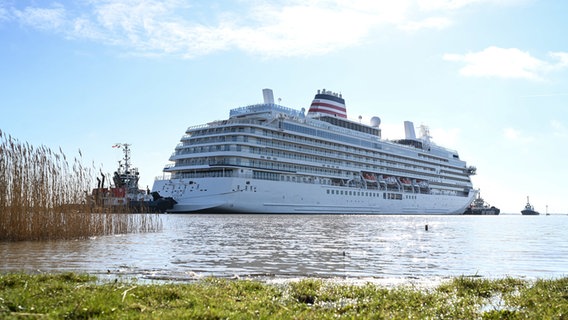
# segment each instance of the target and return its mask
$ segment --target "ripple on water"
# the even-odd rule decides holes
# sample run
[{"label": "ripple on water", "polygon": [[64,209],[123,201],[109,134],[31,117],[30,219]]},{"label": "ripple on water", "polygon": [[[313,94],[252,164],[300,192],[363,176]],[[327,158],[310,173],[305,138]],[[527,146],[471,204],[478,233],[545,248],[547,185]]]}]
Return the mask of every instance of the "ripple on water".
[{"label": "ripple on water", "polygon": [[540,216],[530,220],[520,215],[505,215],[486,217],[458,216],[415,216],[289,215],[162,215],[163,232],[96,237],[84,240],[0,243],[0,269],[7,271],[72,271],[155,280],[193,281],[206,276],[266,278],[267,282],[313,276],[329,279],[348,279],[353,282],[366,281],[394,283],[437,280],[460,275],[475,275],[493,278],[509,276],[550,278],[565,276],[568,259],[568,244],[563,241],[568,220],[567,216]]}]

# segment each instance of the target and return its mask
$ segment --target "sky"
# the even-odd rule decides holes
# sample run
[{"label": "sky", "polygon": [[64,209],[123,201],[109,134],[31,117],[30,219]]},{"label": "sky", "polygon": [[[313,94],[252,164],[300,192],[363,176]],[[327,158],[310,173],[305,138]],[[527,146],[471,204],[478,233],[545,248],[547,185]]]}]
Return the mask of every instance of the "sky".
[{"label": "sky", "polygon": [[69,157],[80,157],[85,164],[107,173],[114,172],[123,153],[112,145],[130,143],[132,164],[141,171],[140,188],[152,187],[187,127],[228,118],[229,109],[262,102],[262,88],[271,88],[283,106],[307,109],[319,88],[343,93],[349,119],[367,121],[374,116],[380,117],[383,138],[402,138],[404,120],[429,126],[434,143],[458,151],[461,159],[478,168],[472,182],[487,202],[500,208],[502,213],[520,214],[528,197],[537,211],[568,214],[568,203],[564,198],[568,190],[568,43],[566,39],[568,2],[551,0],[258,0],[188,1],[180,0],[75,0],[71,1],[5,0],[0,3],[0,130],[23,142],[62,151]]}]

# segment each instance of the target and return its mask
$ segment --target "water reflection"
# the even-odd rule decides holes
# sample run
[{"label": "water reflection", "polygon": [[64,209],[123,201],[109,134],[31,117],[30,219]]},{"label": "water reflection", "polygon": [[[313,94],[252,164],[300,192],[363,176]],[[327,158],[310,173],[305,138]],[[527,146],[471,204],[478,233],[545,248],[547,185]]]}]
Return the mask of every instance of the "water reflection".
[{"label": "water reflection", "polygon": [[568,216],[523,217],[519,215],[482,217],[462,216],[354,216],[326,215],[304,216],[280,215],[163,215],[163,232],[99,237],[85,240],[34,242],[0,243],[1,270],[51,271],[77,271],[95,274],[128,275],[150,279],[192,279],[209,275],[222,277],[245,276],[295,277],[299,276],[397,278],[407,279],[464,275],[477,275],[489,277],[517,276],[526,277],[560,277],[566,274],[568,263],[568,245],[562,240]]}]

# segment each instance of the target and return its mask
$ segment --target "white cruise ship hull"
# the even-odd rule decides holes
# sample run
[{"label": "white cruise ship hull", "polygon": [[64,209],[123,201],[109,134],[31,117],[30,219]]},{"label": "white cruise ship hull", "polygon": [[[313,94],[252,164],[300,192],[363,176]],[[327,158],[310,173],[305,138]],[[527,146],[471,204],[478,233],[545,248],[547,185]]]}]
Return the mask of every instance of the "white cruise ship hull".
[{"label": "white cruise ship hull", "polygon": [[[162,197],[172,197],[177,203],[168,213],[247,213],[270,214],[424,214],[463,214],[476,193],[473,189],[468,196],[459,197],[440,194],[403,193],[380,190],[357,189],[324,185],[276,181],[254,180],[242,178],[202,178],[198,179],[182,179],[156,180],[152,191],[158,191]],[[399,196],[389,198],[389,194]],[[338,194],[343,190],[345,194]]]}]

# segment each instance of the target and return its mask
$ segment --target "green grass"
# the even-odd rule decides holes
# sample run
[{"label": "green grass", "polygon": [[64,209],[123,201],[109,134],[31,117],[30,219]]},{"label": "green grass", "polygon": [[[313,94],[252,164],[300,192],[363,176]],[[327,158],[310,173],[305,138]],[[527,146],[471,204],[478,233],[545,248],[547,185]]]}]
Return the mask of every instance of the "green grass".
[{"label": "green grass", "polygon": [[479,278],[457,277],[434,288],[418,288],[409,286],[387,287],[374,284],[356,285],[338,284],[328,280],[309,279],[281,284],[268,284],[252,280],[233,280],[210,278],[186,284],[166,283],[146,284],[133,280],[109,282],[103,282],[92,276],[72,273],[42,274],[9,273],[0,275],[0,319],[42,318],[46,319],[281,319],[568,319],[568,278],[531,281],[508,278],[492,280]]}]

